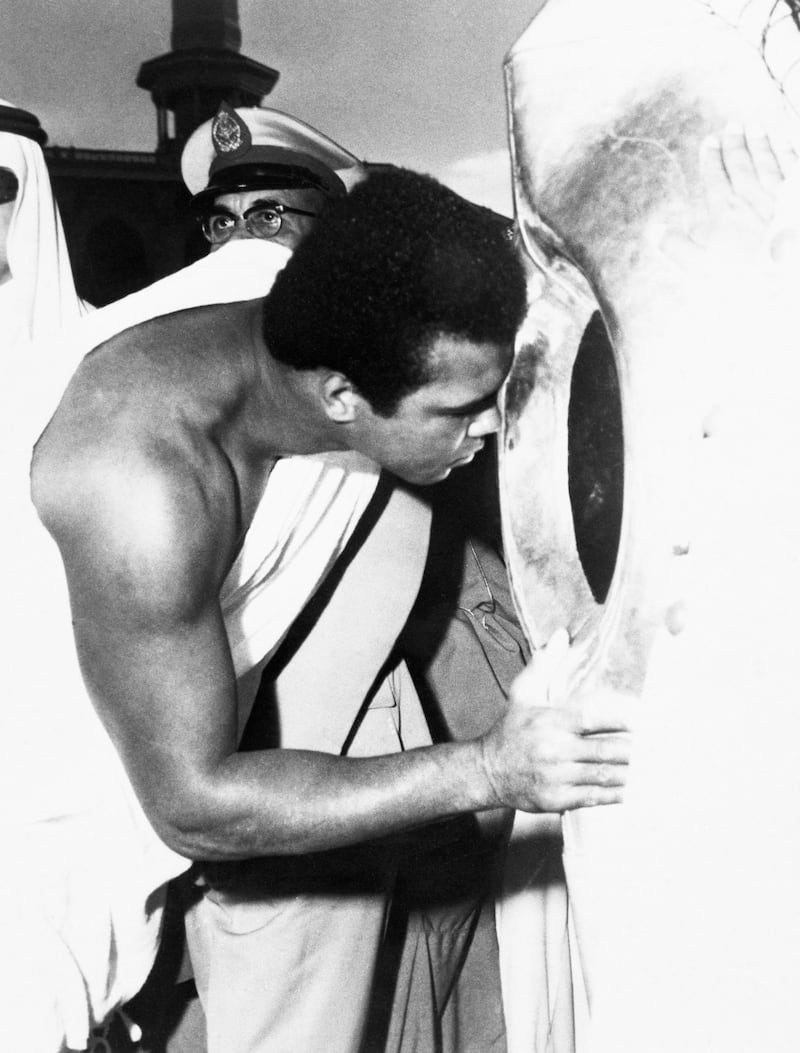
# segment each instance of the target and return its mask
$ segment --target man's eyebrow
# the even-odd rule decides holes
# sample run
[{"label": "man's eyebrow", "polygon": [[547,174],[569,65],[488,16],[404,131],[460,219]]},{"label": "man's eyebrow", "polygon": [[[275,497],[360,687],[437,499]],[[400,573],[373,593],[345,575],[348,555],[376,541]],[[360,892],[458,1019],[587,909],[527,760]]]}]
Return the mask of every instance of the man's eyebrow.
[{"label": "man's eyebrow", "polygon": [[482,412],[492,407],[496,404],[500,388],[498,388],[485,396],[473,402],[451,407],[444,407],[439,411],[446,416],[463,416]]},{"label": "man's eyebrow", "polygon": [[[250,205],[246,209],[242,215],[252,212],[255,209],[261,207],[272,208],[276,208],[280,203],[273,199],[266,199],[258,198]],[[238,218],[239,214],[232,211],[223,205],[213,205],[211,211],[214,214],[222,214],[234,219]]]}]

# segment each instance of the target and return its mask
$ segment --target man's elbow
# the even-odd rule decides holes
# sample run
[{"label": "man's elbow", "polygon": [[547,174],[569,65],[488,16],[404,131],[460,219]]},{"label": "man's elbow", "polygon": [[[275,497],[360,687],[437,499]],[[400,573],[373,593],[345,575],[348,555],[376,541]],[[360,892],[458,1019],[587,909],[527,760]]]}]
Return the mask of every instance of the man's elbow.
[{"label": "man's elbow", "polygon": [[211,804],[202,805],[195,802],[189,803],[174,799],[169,802],[160,804],[150,815],[150,820],[159,838],[174,852],[193,861],[221,861],[248,858],[259,853],[254,850],[252,825],[244,818],[225,814]]}]

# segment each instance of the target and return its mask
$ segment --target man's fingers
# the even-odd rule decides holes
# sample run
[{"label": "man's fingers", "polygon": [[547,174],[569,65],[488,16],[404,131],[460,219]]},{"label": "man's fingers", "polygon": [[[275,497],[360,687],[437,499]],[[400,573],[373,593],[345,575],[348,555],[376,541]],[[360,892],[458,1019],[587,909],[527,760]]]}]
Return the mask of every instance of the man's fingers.
[{"label": "man's fingers", "polygon": [[[743,129],[734,125],[725,130],[721,139],[713,136],[706,138],[700,146],[700,168],[710,216],[723,217],[729,209],[743,206],[750,209],[766,223],[771,219],[774,209],[774,189],[770,191],[760,183],[760,175]],[[771,152],[767,140],[766,147],[761,142],[762,164],[767,169],[766,155]],[[778,166],[775,161],[771,169],[772,176],[768,184],[772,186]]]},{"label": "man's fingers", "polygon": [[640,704],[630,697],[603,689],[587,695],[582,705],[578,707],[578,718],[583,735],[591,735],[599,733],[630,732],[634,729],[636,718]]},{"label": "man's fingers", "polygon": [[562,812],[578,808],[602,806],[623,803],[623,789],[619,787],[593,786],[576,786],[564,797],[563,806],[555,810]]},{"label": "man's fingers", "polygon": [[585,765],[566,766],[561,773],[558,783],[540,792],[531,810],[562,813],[570,809],[620,803],[623,799],[625,769],[612,766],[605,767]]},{"label": "man's fingers", "polygon": [[718,212],[734,203],[748,206],[765,222],[769,222],[774,214],[776,198],[787,178],[796,168],[798,157],[796,147],[787,136],[776,132],[771,135],[761,128],[745,128],[732,124],[724,130],[721,138],[709,137],[701,144],[700,164],[710,210]]},{"label": "man's fingers", "polygon": [[723,158],[723,148],[721,140],[715,136],[708,136],[702,141],[700,149],[700,170],[709,210],[718,210],[722,204],[731,204],[731,182]]},{"label": "man's fingers", "polygon": [[769,179],[776,190],[796,172],[799,157],[797,144],[782,132],[771,134],[761,131],[746,130],[746,134],[757,169],[762,172],[765,179]]},{"label": "man's fingers", "polygon": [[627,766],[617,763],[593,764],[577,764],[574,769],[574,774],[571,780],[574,786],[592,786],[609,788],[625,786],[627,774]]},{"label": "man's fingers", "polygon": [[[745,180],[745,188],[752,186],[754,180],[762,191],[773,201],[776,194],[785,180],[786,176],[772,140],[765,131],[750,129],[742,133],[745,139],[747,150],[751,159],[751,165],[744,164],[742,175]],[[732,180],[737,188],[737,173],[732,173]]]},{"label": "man's fingers", "polygon": [[625,765],[629,763],[631,750],[631,737],[629,733],[583,736],[578,741],[576,760],[581,763],[592,764],[602,764]]},{"label": "man's fingers", "polygon": [[[798,197],[794,186],[800,186],[800,150],[784,127],[768,132],[760,127],[731,124],[719,135],[708,136],[700,146],[700,171],[706,203],[706,214],[685,230],[673,226],[665,229],[652,228],[652,237],[655,245],[668,259],[684,269],[691,269],[700,263],[716,232],[742,229],[742,221],[754,231],[765,228],[776,219],[787,198]],[[773,257],[785,256],[784,241],[794,247],[796,222],[783,224],[791,230],[780,230],[774,239]]]},{"label": "man's fingers", "polygon": [[741,203],[748,205],[765,223],[770,220],[774,212],[775,194],[783,178],[779,165],[765,134],[752,131],[749,139],[743,128],[732,126],[724,130],[722,142],[722,161],[736,199]]}]

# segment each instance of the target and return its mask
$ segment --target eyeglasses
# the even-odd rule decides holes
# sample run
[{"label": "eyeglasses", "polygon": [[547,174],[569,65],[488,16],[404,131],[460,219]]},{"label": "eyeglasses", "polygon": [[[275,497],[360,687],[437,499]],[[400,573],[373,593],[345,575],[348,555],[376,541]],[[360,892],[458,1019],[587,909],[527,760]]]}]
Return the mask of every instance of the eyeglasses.
[{"label": "eyeglasses", "polygon": [[317,213],[274,202],[256,202],[242,214],[238,215],[220,207],[216,207],[201,218],[202,231],[210,244],[223,244],[231,238],[241,220],[244,224],[245,228],[251,237],[262,239],[274,238],[282,228],[283,214],[288,213],[317,218]]},{"label": "eyeglasses", "polygon": [[19,186],[16,174],[11,170],[5,167],[0,167],[0,204],[4,204],[15,200],[17,196]]}]

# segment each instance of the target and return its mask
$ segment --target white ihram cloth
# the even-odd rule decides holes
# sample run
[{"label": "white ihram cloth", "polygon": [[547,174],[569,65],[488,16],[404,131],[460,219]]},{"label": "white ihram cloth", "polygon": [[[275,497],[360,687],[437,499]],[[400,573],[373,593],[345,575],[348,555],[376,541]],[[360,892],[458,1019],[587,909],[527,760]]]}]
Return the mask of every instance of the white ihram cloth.
[{"label": "white ihram cloth", "polygon": [[[154,293],[136,294],[89,317],[77,331],[89,334],[83,344],[74,332],[69,341],[13,356],[2,390],[0,480],[6,504],[3,523],[5,569],[4,670],[9,691],[0,728],[0,827],[9,865],[0,881],[7,905],[2,942],[12,957],[0,1008],[0,1049],[33,1048],[41,1053],[85,1046],[89,1027],[137,991],[149,972],[157,948],[165,883],[190,865],[160,842],[139,806],[120,761],[88,699],[78,665],[70,625],[69,600],[59,551],[39,521],[29,497],[29,467],[32,447],[53,412],[73,366],[112,321],[119,329],[170,308],[167,295],[181,287],[189,300],[198,295],[182,278],[166,279]],[[378,470],[355,454],[281,460],[275,468],[242,550],[224,586],[223,599],[238,675],[276,646],[345,543],[374,490]],[[207,298],[237,300],[246,287],[231,260],[259,257],[263,293],[289,255],[275,246],[241,242],[202,261]]]},{"label": "white ihram cloth", "polygon": [[[77,296],[60,216],[54,199],[42,150],[37,143],[24,137],[0,131],[0,166],[12,170],[17,177],[19,185],[9,229],[7,251],[11,279],[0,286],[0,319],[4,354],[12,346],[49,336],[79,318],[88,309]],[[13,105],[0,98],[0,105]]]},{"label": "white ihram cloth", "polygon": [[148,319],[185,309],[209,304],[242,301],[262,297],[269,291],[276,276],[291,256],[291,250],[282,245],[266,240],[237,238],[230,241],[205,257],[178,271],[93,313],[68,335],[69,341],[76,340],[84,350],[98,345],[116,333]]}]

